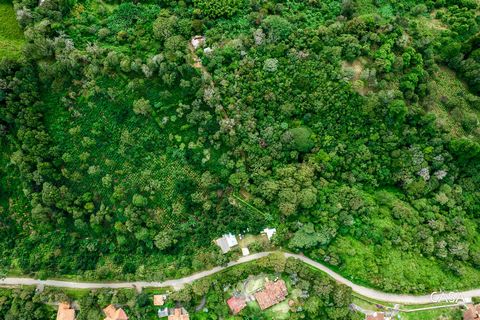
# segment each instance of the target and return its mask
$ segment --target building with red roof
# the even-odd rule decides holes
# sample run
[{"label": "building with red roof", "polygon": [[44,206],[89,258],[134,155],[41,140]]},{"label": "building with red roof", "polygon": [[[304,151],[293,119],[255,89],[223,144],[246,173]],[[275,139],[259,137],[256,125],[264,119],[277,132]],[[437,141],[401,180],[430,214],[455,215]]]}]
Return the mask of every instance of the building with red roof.
[{"label": "building with red roof", "polygon": [[56,319],[59,320],[74,320],[75,318],[75,311],[72,307],[71,309],[70,303],[66,302],[60,302],[58,306],[57,316]]},{"label": "building with red roof", "polygon": [[246,307],[246,299],[242,297],[237,297],[233,296],[227,300],[227,303],[229,307],[233,314],[234,315],[238,314],[238,313]]},{"label": "building with red roof", "polygon": [[466,311],[464,312],[463,319],[466,320],[479,320],[480,318],[480,304],[475,305],[469,304],[467,307]]},{"label": "building with red roof", "polygon": [[255,298],[259,305],[262,310],[264,310],[284,300],[288,294],[288,291],[284,280],[280,280],[273,282],[271,281],[267,281],[263,290],[258,292],[254,294]]},{"label": "building with red roof", "polygon": [[103,309],[103,311],[106,316],[107,317],[103,320],[128,320],[128,317],[125,312],[122,308],[117,309],[112,304]]}]

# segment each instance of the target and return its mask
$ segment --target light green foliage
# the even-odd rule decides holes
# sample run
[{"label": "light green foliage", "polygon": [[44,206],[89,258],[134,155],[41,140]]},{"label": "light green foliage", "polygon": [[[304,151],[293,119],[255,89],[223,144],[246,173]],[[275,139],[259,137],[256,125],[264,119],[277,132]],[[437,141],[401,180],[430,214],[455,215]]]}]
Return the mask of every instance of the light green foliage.
[{"label": "light green foliage", "polygon": [[169,15],[168,11],[166,12],[162,12],[157,19],[153,22],[153,31],[156,38],[164,41],[170,37],[174,34],[175,28],[178,22],[178,18],[173,15]]},{"label": "light green foliage", "polygon": [[151,108],[150,103],[149,101],[143,98],[140,99],[133,102],[133,109],[134,113],[146,116],[147,115],[151,112]]},{"label": "light green foliage", "polygon": [[421,311],[405,313],[401,313],[402,319],[411,320],[455,320],[463,318],[463,310],[459,308],[451,307],[453,308],[448,308],[432,310]]},{"label": "light green foliage", "polygon": [[148,201],[146,198],[141,195],[137,194],[136,193],[133,197],[132,202],[135,206],[140,207],[145,207],[147,205]]},{"label": "light green foliage", "polygon": [[313,247],[320,243],[324,242],[324,238],[321,233],[316,232],[312,223],[308,223],[301,227],[300,230],[295,233],[288,246],[293,249],[308,249]]},{"label": "light green foliage", "polygon": [[263,20],[263,27],[267,30],[270,40],[274,42],[280,41],[288,38],[293,31],[293,27],[290,22],[286,19],[282,17],[276,15],[272,15],[267,17]]},{"label": "light green foliage", "polygon": [[16,20],[15,13],[11,1],[4,0],[0,0],[0,60],[5,57],[6,58],[11,58],[15,59],[19,57],[24,43],[23,33],[18,24]]},{"label": "light green foliage", "polygon": [[312,132],[309,128],[305,127],[294,128],[289,130],[285,132],[282,138],[285,144],[291,148],[300,152],[307,152],[311,150],[314,146],[314,142],[312,138]]}]

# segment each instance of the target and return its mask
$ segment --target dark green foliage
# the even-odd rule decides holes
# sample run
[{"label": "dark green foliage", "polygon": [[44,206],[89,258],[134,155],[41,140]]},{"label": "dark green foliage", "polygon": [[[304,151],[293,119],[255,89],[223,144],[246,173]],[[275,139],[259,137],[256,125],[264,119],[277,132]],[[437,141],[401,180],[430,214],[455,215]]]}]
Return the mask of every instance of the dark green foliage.
[{"label": "dark green foliage", "polygon": [[[27,0],[14,2],[27,38],[23,63],[2,62],[0,70],[0,268],[44,277],[72,274],[97,278],[131,277],[155,279],[177,277],[220,264],[236,254],[222,256],[211,241],[225,232],[257,233],[268,225],[278,227],[276,243],[338,267],[343,274],[389,291],[424,292],[446,286],[452,289],[470,286],[479,275],[478,213],[480,209],[479,112],[479,45],[478,6],[472,1],[421,2],[415,1],[208,1],[119,3],[47,1],[43,7]],[[330,308],[322,318],[345,318],[345,309]],[[193,50],[188,41],[195,35],[206,35],[206,43]],[[309,313],[324,308],[317,299],[306,302]]]},{"label": "dark green foliage", "polygon": [[194,4],[196,8],[200,9],[200,13],[210,18],[230,17],[230,16],[234,15],[241,6],[243,4],[243,0],[194,0]]},{"label": "dark green foliage", "polygon": [[116,33],[120,31],[129,31],[131,32],[136,25],[140,25],[145,28],[157,14],[159,9],[157,6],[142,6],[134,4],[130,2],[125,2],[120,4],[113,14],[109,16],[107,22],[107,26],[111,32]]},{"label": "dark green foliage", "polygon": [[26,288],[10,290],[0,289],[0,318],[6,320],[39,320],[50,319],[51,310],[36,297],[35,296],[35,288],[32,287]]}]

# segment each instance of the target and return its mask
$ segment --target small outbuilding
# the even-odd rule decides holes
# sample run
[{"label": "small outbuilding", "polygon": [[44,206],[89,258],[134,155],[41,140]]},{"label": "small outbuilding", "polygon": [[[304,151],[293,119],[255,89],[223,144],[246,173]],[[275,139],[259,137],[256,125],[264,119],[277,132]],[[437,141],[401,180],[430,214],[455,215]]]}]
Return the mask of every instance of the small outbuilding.
[{"label": "small outbuilding", "polygon": [[227,303],[233,315],[236,315],[237,314],[246,307],[246,299],[242,297],[237,297],[233,296],[227,300]]},{"label": "small outbuilding", "polygon": [[191,43],[194,48],[195,49],[199,48],[199,47],[204,45],[205,41],[206,40],[204,36],[196,36],[192,38]]},{"label": "small outbuilding", "polygon": [[271,239],[276,232],[276,229],[274,228],[265,228],[263,231],[263,233],[267,236],[268,240],[272,240]]},{"label": "small outbuilding", "polygon": [[159,309],[158,312],[158,316],[159,318],[168,317],[169,315],[169,309],[167,308],[162,308],[164,309]]}]

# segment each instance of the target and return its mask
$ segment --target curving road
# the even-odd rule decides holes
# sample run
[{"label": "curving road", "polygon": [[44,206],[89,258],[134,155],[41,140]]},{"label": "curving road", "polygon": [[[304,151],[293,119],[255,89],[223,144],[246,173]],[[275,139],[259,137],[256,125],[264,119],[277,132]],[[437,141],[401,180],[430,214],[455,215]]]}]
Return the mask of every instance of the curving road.
[{"label": "curving road", "polygon": [[[165,287],[171,286],[176,290],[183,288],[185,284],[189,284],[197,280],[211,275],[230,267],[243,263],[255,260],[267,256],[273,252],[262,252],[243,257],[236,261],[229,262],[226,266],[221,266],[208,270],[196,273],[183,278],[158,282],[147,282],[143,281],[129,282],[110,282],[106,283],[94,282],[81,282],[54,280],[40,280],[29,278],[8,277],[0,281],[0,285],[7,286],[32,285],[37,286],[48,286],[69,288],[86,289],[111,288],[115,289],[122,288]],[[357,293],[368,298],[385,302],[407,304],[428,304],[432,303],[431,296],[427,295],[420,296],[388,293],[382,292],[355,284],[327,267],[309,258],[302,255],[280,252],[286,257],[293,257],[325,273],[338,282],[352,288],[353,292]],[[467,301],[471,301],[471,298],[480,296],[480,289],[476,289],[456,293],[460,295]]]}]

